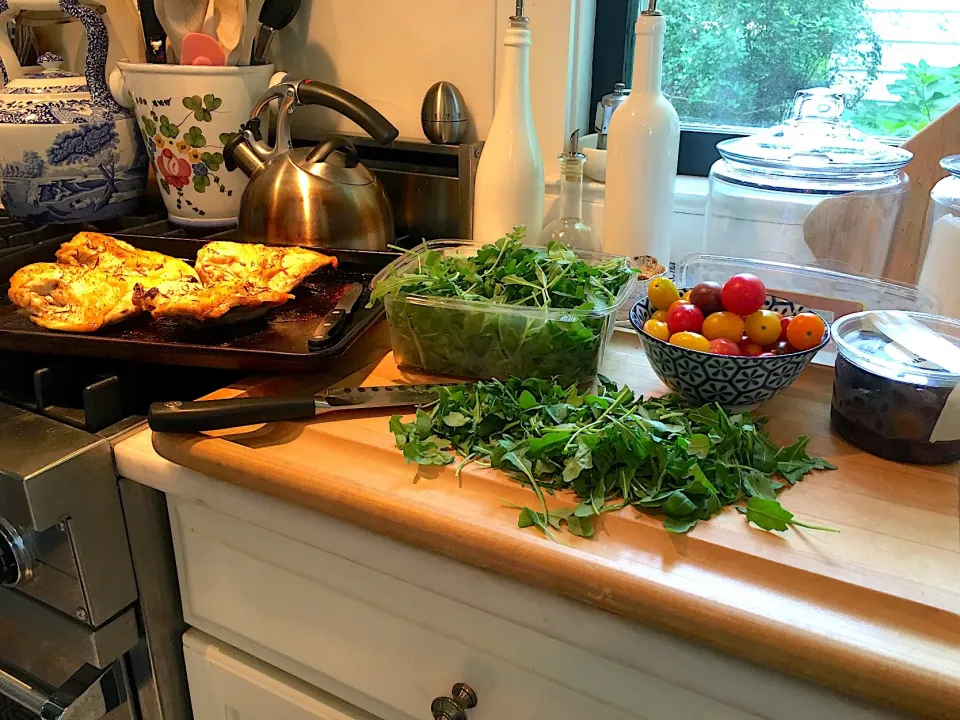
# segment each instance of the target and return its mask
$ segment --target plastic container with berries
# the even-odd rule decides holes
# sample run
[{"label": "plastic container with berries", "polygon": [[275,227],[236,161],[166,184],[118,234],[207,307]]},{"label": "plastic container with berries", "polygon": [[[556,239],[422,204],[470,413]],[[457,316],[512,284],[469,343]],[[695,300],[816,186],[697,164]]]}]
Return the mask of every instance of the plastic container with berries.
[{"label": "plastic container with berries", "polygon": [[832,427],[847,441],[874,455],[905,462],[925,464],[951,463],[960,460],[960,338],[960,322],[951,318],[912,312],[868,311],[845,316],[833,324],[832,332],[838,351],[831,412]]}]

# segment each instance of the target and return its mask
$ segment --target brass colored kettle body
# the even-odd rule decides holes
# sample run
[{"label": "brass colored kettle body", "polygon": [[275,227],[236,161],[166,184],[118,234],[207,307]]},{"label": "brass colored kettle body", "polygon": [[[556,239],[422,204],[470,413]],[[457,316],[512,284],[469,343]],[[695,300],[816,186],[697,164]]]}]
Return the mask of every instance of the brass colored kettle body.
[{"label": "brass colored kettle body", "polygon": [[[289,116],[296,106],[307,104],[323,105],[339,111],[356,122],[382,144],[392,141],[399,133],[382,115],[358,98],[338,88],[313,81],[302,81],[297,83],[283,83],[270,89],[259,101],[241,132],[223,151],[228,168],[237,167],[250,177],[241,202],[239,221],[240,233],[244,241],[312,247],[383,250],[394,240],[394,223],[390,203],[381,184],[370,170],[360,163],[356,149],[348,138],[335,136],[313,148],[292,148],[289,133]],[[280,99],[280,108],[274,148],[264,144],[259,133],[259,115],[273,99]]]}]

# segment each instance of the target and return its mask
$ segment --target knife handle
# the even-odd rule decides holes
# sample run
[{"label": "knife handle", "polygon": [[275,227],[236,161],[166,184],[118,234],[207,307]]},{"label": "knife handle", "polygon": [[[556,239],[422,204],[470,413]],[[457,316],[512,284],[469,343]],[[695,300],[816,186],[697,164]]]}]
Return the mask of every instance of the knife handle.
[{"label": "knife handle", "polygon": [[346,321],[347,311],[340,309],[334,309],[326,315],[316,329],[314,336],[308,340],[308,347],[312,350],[316,350],[324,346],[337,337],[342,331]]},{"label": "knife handle", "polygon": [[148,422],[151,429],[158,432],[195,432],[271,422],[314,418],[316,410],[315,398],[311,395],[297,396],[247,397],[209,401],[153,403],[148,410]]}]

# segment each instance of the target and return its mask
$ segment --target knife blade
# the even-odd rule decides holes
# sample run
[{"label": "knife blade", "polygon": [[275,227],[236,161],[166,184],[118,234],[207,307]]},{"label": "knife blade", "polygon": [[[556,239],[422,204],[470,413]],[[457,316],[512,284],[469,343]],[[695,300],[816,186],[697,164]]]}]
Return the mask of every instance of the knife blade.
[{"label": "knife blade", "polygon": [[310,350],[316,350],[322,348],[339,335],[342,331],[345,324],[346,317],[352,312],[353,308],[363,291],[363,286],[356,282],[350,284],[337,304],[323,319],[317,327],[312,338],[308,339],[308,346]]},{"label": "knife blade", "polygon": [[342,388],[326,390],[314,395],[243,397],[219,400],[187,402],[179,401],[151,404],[148,413],[148,423],[151,429],[158,432],[195,432],[271,422],[308,419],[333,412],[409,407],[431,403],[437,400],[438,394],[425,385],[403,385],[359,388]]}]

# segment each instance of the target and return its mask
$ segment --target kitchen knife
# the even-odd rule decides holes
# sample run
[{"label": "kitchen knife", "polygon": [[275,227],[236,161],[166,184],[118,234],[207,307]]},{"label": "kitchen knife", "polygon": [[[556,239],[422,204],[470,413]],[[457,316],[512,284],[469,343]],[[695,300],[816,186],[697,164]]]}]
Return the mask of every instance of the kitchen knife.
[{"label": "kitchen knife", "polygon": [[422,385],[369,387],[332,389],[314,395],[247,397],[208,401],[153,403],[148,410],[148,422],[151,429],[158,432],[195,432],[271,422],[307,419],[337,411],[403,408],[431,403],[437,400],[437,393]]},{"label": "kitchen knife", "polygon": [[313,337],[309,339],[308,344],[309,349],[314,350],[320,349],[338,336],[342,331],[345,324],[347,315],[349,315],[363,290],[363,286],[359,283],[351,283],[333,310],[325,316],[316,329]]}]

